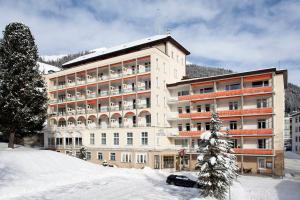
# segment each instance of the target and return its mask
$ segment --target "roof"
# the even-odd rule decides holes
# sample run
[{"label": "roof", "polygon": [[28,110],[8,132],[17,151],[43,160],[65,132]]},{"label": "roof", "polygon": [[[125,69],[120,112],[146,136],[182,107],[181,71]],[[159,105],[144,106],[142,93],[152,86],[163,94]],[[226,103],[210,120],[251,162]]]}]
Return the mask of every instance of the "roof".
[{"label": "roof", "polygon": [[39,66],[39,71],[40,71],[44,74],[48,74],[52,72],[56,72],[61,70],[61,69],[55,66],[40,62],[37,62]]},{"label": "roof", "polygon": [[290,117],[298,116],[300,113],[300,112],[297,112],[290,114]]},{"label": "roof", "polygon": [[106,59],[112,57],[125,54],[130,52],[135,51],[149,47],[150,47],[157,44],[162,43],[169,41],[177,47],[187,55],[191,53],[186,49],[173,38],[169,35],[156,35],[154,36],[127,43],[113,47],[106,49],[102,51],[97,51],[77,58],[67,62],[63,64],[63,67],[66,68],[72,67],[83,64],[91,62],[98,60]]},{"label": "roof", "polygon": [[245,72],[235,73],[220,75],[207,77],[199,78],[194,78],[182,80],[182,81],[170,84],[167,84],[167,87],[173,87],[181,85],[194,83],[201,82],[217,80],[221,79],[225,79],[234,77],[251,75],[265,73],[271,72],[275,72],[277,74],[283,74],[284,76],[284,83],[285,89],[287,86],[287,70],[278,70],[275,68],[265,68],[267,69],[262,69],[253,71],[249,71]]}]

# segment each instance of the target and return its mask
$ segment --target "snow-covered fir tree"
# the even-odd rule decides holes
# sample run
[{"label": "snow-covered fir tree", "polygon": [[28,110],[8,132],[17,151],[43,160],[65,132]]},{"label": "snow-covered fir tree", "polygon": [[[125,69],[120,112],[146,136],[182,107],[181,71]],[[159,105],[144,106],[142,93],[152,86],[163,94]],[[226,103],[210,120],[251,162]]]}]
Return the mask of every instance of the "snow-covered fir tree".
[{"label": "snow-covered fir tree", "polygon": [[37,46],[35,44],[34,39],[29,28],[21,23],[10,23],[4,28],[3,37],[0,41],[0,109],[1,107],[0,117],[1,131],[7,135],[9,139],[9,147],[14,148],[15,135],[21,137],[25,135],[38,133],[43,127],[46,117],[47,105],[46,107],[47,99],[45,85],[42,76],[38,70],[37,64],[38,54]]},{"label": "snow-covered fir tree", "polygon": [[237,175],[236,170],[237,172],[236,158],[231,149],[231,144],[226,138],[224,134],[220,132],[221,121],[220,120],[217,113],[213,113],[211,118],[210,125],[210,131],[204,132],[201,136],[201,141],[199,149],[199,155],[197,161],[197,165],[199,168],[198,181],[201,186],[201,195],[205,197],[209,196],[218,199],[225,199],[228,190],[234,179]]}]

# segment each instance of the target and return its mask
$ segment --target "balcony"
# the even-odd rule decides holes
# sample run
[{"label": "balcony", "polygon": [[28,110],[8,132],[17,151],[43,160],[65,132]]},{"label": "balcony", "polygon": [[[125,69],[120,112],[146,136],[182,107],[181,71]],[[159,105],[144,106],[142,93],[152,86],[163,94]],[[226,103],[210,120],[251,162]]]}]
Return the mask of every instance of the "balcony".
[{"label": "balcony", "polygon": [[84,80],[77,80],[77,85],[81,85],[86,84],[86,81]]},{"label": "balcony", "polygon": [[66,87],[66,85],[64,84],[63,85],[59,85],[58,84],[57,89],[62,89]]},{"label": "balcony", "polygon": [[120,111],[121,109],[120,110],[119,106],[111,106],[110,109],[112,111]]},{"label": "balcony", "polygon": [[67,97],[67,101],[75,101],[76,97],[75,99],[75,96],[70,96],[72,97]]},{"label": "balcony", "polygon": [[273,134],[273,130],[270,128],[266,128],[268,129],[243,129],[229,130],[224,132],[228,132],[229,135],[234,136],[242,136],[240,135],[247,136],[252,136],[267,135],[271,135]]},{"label": "balcony", "polygon": [[122,77],[122,73],[111,73],[110,76],[112,79],[117,78],[118,78]]},{"label": "balcony", "polygon": [[119,90],[118,89],[114,90],[111,90],[111,95],[117,95],[123,93]]},{"label": "balcony", "polygon": [[179,136],[184,137],[198,137],[205,131],[179,131]]},{"label": "balcony", "polygon": [[56,103],[57,103],[57,99],[52,99],[48,101],[51,103],[49,104],[53,103],[51,104]]},{"label": "balcony", "polygon": [[91,77],[87,78],[87,83],[97,82],[95,81],[97,80],[96,77]]},{"label": "balcony", "polygon": [[85,114],[86,113],[84,109],[79,109],[81,110],[77,110],[77,114]]},{"label": "balcony", "polygon": [[[253,116],[258,115],[271,114],[273,113],[273,109],[271,108],[255,108],[257,109],[252,109],[234,110],[227,110],[217,111],[220,117],[224,117],[239,116]],[[179,118],[190,118],[194,119],[209,118],[211,117],[211,112],[197,112],[195,113],[183,113],[179,114]]]},{"label": "balcony", "polygon": [[109,108],[108,110],[108,106],[102,106],[99,110],[99,112],[108,112]]},{"label": "balcony", "polygon": [[68,82],[68,87],[71,87],[76,85],[76,83],[74,82]]},{"label": "balcony", "polygon": [[95,98],[96,97],[96,93],[89,93],[88,95],[87,93],[87,98]]},{"label": "balcony", "polygon": [[99,95],[99,96],[103,97],[101,96],[108,96],[108,91],[101,91]]},{"label": "balcony", "polygon": [[247,88],[234,90],[224,91],[220,91],[208,93],[198,94],[188,95],[184,96],[180,96],[179,95],[178,100],[184,101],[182,100],[188,100],[207,99],[218,98],[227,97],[245,95],[259,94],[266,93],[271,93],[273,89],[272,89],[273,88],[270,86],[265,87]]},{"label": "balcony", "polygon": [[131,110],[135,109],[133,105],[127,105],[122,107],[124,108],[122,109],[127,110]]},{"label": "balcony", "polygon": [[84,100],[85,98],[85,96],[83,95],[79,95],[75,98],[78,100]]},{"label": "balcony", "polygon": [[137,105],[138,109],[150,108],[150,105],[144,104],[139,104]]},{"label": "balcony", "polygon": [[235,154],[250,155],[271,155],[273,154],[273,150],[271,149],[246,149],[238,148],[234,148],[233,150]]},{"label": "balcony", "polygon": [[90,114],[98,112],[95,110],[97,109],[87,109],[87,114]]}]

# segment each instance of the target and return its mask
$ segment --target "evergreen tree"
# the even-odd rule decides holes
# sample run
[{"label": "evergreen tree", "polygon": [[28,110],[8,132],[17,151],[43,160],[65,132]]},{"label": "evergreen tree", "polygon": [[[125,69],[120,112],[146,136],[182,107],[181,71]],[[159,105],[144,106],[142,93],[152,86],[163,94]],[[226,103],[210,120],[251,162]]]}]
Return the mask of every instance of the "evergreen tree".
[{"label": "evergreen tree", "polygon": [[1,110],[0,115],[0,124],[3,132],[7,134],[9,138],[9,147],[14,149],[14,144],[15,136],[21,135],[21,137],[28,134],[35,134],[42,130],[46,117],[47,105],[46,107],[47,99],[45,85],[42,76],[38,70],[37,64],[38,54],[37,46],[35,44],[34,39],[28,27],[21,23],[10,23],[5,28],[3,37],[0,41],[0,106]]},{"label": "evergreen tree", "polygon": [[217,113],[213,113],[210,124],[210,131],[205,132],[201,136],[201,141],[199,151],[199,155],[197,159],[198,163],[197,164],[199,168],[198,181],[201,186],[202,194],[205,197],[209,196],[214,197],[217,199],[224,199],[226,195],[228,189],[232,184],[233,180],[237,175],[236,170],[237,172],[236,158],[231,150],[231,146],[223,134],[219,132],[221,123]]}]

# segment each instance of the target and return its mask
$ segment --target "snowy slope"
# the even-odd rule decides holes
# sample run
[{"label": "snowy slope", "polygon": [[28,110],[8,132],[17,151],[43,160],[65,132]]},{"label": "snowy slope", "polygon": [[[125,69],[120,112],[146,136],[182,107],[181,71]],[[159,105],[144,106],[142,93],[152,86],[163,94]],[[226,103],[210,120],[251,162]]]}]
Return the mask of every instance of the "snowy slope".
[{"label": "snowy slope", "polygon": [[[142,170],[136,169],[107,168],[59,153],[46,150],[37,150],[21,147],[11,150],[7,148],[7,144],[0,145],[0,200],[17,199],[62,199],[66,200],[81,199],[138,200],[173,200],[186,199],[199,200],[199,190],[192,188],[182,188],[165,184],[166,177],[168,176],[168,172],[161,172],[147,168]],[[298,200],[300,195],[300,181],[289,179],[276,179],[263,177],[245,176],[241,176],[231,189],[231,200],[261,200],[267,199],[278,200],[282,199],[293,200]],[[195,173],[184,172],[191,177],[196,177]]]},{"label": "snowy slope", "polygon": [[41,58],[45,61],[55,61],[59,59],[65,57],[63,56],[67,56],[67,54],[62,54],[60,55],[49,55],[41,56]]}]

